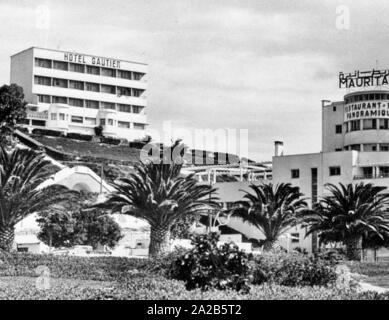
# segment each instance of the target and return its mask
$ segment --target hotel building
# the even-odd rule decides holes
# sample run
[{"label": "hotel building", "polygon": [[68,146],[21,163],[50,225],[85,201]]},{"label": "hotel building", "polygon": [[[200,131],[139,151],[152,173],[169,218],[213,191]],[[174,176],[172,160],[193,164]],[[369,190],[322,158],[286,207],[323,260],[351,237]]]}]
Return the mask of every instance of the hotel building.
[{"label": "hotel building", "polygon": [[[319,198],[328,193],[325,187],[326,183],[339,184],[355,184],[360,182],[389,187],[389,91],[382,86],[366,87],[361,86],[356,89],[350,88],[341,101],[332,102],[327,100],[322,100],[322,151],[317,153],[290,155],[284,155],[276,152],[273,158],[273,184],[288,182],[295,186],[300,187],[302,193],[309,198],[310,204],[317,202]],[[316,245],[314,240],[311,245]]]},{"label": "hotel building", "polygon": [[36,128],[60,131],[66,134],[70,132],[93,135],[95,127],[101,125],[103,129],[102,135],[119,138],[124,138],[130,141],[144,137],[147,123],[146,114],[146,84],[147,64],[78,53],[32,47],[11,56],[11,83],[15,83],[23,87],[28,107],[27,118],[24,124],[29,130]]}]

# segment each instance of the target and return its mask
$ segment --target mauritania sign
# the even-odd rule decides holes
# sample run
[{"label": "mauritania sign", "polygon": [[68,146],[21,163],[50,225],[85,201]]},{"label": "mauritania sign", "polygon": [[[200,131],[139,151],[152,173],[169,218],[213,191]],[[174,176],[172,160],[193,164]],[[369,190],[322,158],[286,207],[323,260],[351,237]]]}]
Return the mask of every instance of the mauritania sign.
[{"label": "mauritania sign", "polygon": [[352,73],[345,74],[342,72],[339,73],[339,88],[356,88],[374,86],[378,86],[389,85],[389,70],[376,70],[374,69],[370,71],[355,71]]}]

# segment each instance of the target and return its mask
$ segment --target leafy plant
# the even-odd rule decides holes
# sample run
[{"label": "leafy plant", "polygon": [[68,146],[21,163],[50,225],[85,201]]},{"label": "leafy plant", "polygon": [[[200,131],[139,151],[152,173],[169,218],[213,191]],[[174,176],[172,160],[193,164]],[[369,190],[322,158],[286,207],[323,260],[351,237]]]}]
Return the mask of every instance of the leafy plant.
[{"label": "leafy plant", "polygon": [[231,289],[245,292],[249,291],[249,284],[250,267],[249,262],[250,256],[231,243],[225,244],[218,248],[217,243],[219,236],[216,232],[204,235],[199,235],[193,238],[192,243],[194,247],[173,262],[169,274],[174,279],[185,281],[187,290],[198,288],[204,290],[208,290],[214,288],[221,290]]}]

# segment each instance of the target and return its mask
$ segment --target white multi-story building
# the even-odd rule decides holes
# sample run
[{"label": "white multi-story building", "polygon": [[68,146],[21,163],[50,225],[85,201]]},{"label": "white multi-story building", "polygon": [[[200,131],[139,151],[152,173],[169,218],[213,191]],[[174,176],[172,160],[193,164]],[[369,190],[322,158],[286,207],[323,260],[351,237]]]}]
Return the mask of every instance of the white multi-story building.
[{"label": "white multi-story building", "polygon": [[71,52],[32,47],[11,56],[11,83],[15,83],[23,87],[25,95],[25,100],[29,103],[27,118],[24,124],[31,130],[35,128],[44,128],[59,131],[66,133],[73,132],[93,135],[95,127],[101,125],[103,129],[103,135],[131,140],[144,138],[147,123],[145,110],[147,105],[145,93],[147,64]]},{"label": "white multi-story building", "polygon": [[[316,202],[324,195],[328,194],[325,184],[371,183],[376,185],[389,187],[389,91],[386,86],[375,85],[372,89],[367,80],[382,76],[384,80],[389,76],[389,72],[381,72],[376,69],[372,72],[362,72],[363,78],[358,71],[348,77],[347,83],[356,83],[358,88],[349,88],[342,101],[333,102],[326,100],[322,100],[322,151],[318,153],[291,155],[284,155],[276,152],[273,158],[273,184],[290,182],[293,186],[298,186],[309,200],[311,204]],[[386,79],[382,83],[388,83]]]}]

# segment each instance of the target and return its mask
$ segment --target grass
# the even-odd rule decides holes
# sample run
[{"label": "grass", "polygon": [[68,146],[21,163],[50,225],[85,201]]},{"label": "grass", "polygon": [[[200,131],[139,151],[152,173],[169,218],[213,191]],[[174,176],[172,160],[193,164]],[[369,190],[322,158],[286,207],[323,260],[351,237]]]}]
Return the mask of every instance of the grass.
[{"label": "grass", "polygon": [[347,264],[353,274],[354,272],[367,277],[361,277],[360,279],[363,281],[373,285],[378,286],[389,289],[389,263],[387,260],[382,262],[350,262]]}]

